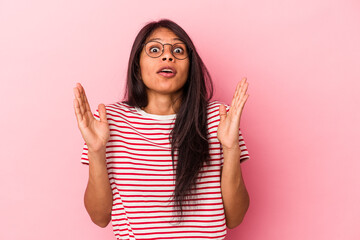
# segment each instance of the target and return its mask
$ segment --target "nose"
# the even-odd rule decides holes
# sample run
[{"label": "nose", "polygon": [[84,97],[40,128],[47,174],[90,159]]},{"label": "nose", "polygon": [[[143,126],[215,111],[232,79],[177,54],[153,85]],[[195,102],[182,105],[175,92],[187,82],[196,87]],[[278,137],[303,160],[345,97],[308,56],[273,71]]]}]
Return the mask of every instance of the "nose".
[{"label": "nose", "polygon": [[164,48],[164,52],[162,58],[163,61],[167,61],[165,60],[169,59],[169,61],[174,61],[174,60],[171,50],[172,50],[172,46],[170,44],[167,49],[165,44]]}]

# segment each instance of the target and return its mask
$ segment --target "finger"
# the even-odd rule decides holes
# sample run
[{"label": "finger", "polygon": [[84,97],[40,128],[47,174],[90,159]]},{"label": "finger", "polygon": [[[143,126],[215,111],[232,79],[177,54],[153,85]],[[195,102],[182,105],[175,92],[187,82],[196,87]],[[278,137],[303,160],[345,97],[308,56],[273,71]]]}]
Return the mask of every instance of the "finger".
[{"label": "finger", "polygon": [[231,113],[232,109],[235,108],[237,95],[238,95],[238,91],[240,86],[240,81],[237,85],[232,101],[230,105],[230,108],[229,113]]},{"label": "finger", "polygon": [[238,82],[235,92],[234,97],[236,98],[238,96],[239,92],[240,88],[241,90],[242,81]]},{"label": "finger", "polygon": [[242,102],[242,108],[243,108],[249,96],[250,95],[246,94],[243,99]]},{"label": "finger", "polygon": [[81,96],[82,101],[84,101],[84,94],[83,96],[84,91],[82,85],[79,83],[77,83],[76,86],[79,92],[80,98]]},{"label": "finger", "polygon": [[226,119],[227,115],[226,107],[222,104],[219,106],[219,108],[220,122],[224,121]]},{"label": "finger", "polygon": [[84,101],[85,91],[83,87],[80,83],[77,83],[77,85],[81,94],[81,95]]},{"label": "finger", "polygon": [[246,85],[241,85],[240,89],[237,91],[239,92],[237,96],[236,103],[238,107],[239,105],[241,100],[244,94],[244,86]]},{"label": "finger", "polygon": [[242,86],[241,91],[244,95],[245,94],[248,88],[248,83],[247,82]]},{"label": "finger", "polygon": [[239,103],[240,109],[240,115],[242,111],[247,100],[249,96],[249,94],[245,94],[248,86],[248,84],[247,82],[244,86],[244,90],[241,95],[242,95],[242,96]]},{"label": "finger", "polygon": [[78,83],[76,84],[79,91],[80,96],[82,101],[82,104],[83,108],[85,114],[86,111],[86,107],[84,95],[84,89],[80,83]]},{"label": "finger", "polygon": [[87,97],[84,91],[84,96],[83,94],[84,98],[85,106],[86,110],[91,112],[90,106],[88,100],[87,101]]},{"label": "finger", "polygon": [[83,101],[84,105],[85,113],[86,114],[90,117],[94,117],[93,116],[90,106],[89,102],[86,95],[84,87],[79,83],[78,84],[78,85],[81,90]]},{"label": "finger", "polygon": [[79,82],[78,85],[78,86],[80,90],[81,94],[83,110],[84,115],[85,115],[89,118],[93,118],[93,115],[90,108],[86,95],[85,91],[83,87]]},{"label": "finger", "polygon": [[247,78],[245,76],[242,80],[241,87],[246,83]]},{"label": "finger", "polygon": [[104,104],[100,104],[98,106],[98,110],[101,123],[102,122],[107,123],[106,109]]},{"label": "finger", "polygon": [[[239,100],[239,104],[243,103],[244,102],[244,98],[246,94],[246,92],[248,88],[248,83],[245,83],[241,91],[241,95],[240,93],[241,98]],[[246,102],[246,99],[245,100]]]},{"label": "finger", "polygon": [[243,107],[244,101],[244,96],[246,92],[248,84],[246,81],[246,78],[243,78],[241,82],[241,86],[238,90],[238,92],[239,92],[235,101],[236,102],[235,105],[234,111],[236,116],[240,116]]},{"label": "finger", "polygon": [[79,104],[77,99],[75,99],[73,100],[74,108],[74,109],[76,117],[78,124],[83,120],[83,117],[80,110]]},{"label": "finger", "polygon": [[77,82],[76,84],[79,89],[80,93],[83,93],[83,88],[81,84],[82,83]]},{"label": "finger", "polygon": [[247,91],[248,83],[246,82],[246,78],[244,78],[242,82],[241,86],[239,90],[239,96],[240,96],[242,97],[245,93]]},{"label": "finger", "polygon": [[85,109],[86,113],[89,117],[93,117],[93,115],[88,101],[84,88],[82,87],[84,102]]},{"label": "finger", "polygon": [[244,78],[241,80],[241,84],[239,85],[241,85],[239,89],[239,95],[240,95],[244,88],[244,87],[247,83],[246,82],[246,78]]},{"label": "finger", "polygon": [[82,115],[83,117],[85,112],[83,104],[83,100],[81,96],[80,90],[79,90],[78,86],[74,88],[74,93],[76,97],[77,101],[78,100],[80,111]]},{"label": "finger", "polygon": [[234,95],[234,98],[233,109],[236,113],[236,109],[238,108],[238,101],[241,88],[242,82],[244,80],[241,80],[237,85],[236,91]]}]

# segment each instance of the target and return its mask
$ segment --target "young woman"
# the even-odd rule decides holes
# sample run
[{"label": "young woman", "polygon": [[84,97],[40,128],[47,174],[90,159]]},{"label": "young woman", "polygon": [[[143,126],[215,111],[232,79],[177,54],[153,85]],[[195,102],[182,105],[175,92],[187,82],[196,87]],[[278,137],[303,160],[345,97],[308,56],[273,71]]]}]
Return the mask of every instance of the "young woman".
[{"label": "young woman", "polygon": [[89,178],[84,198],[85,207],[93,222],[101,227],[106,227],[111,219],[115,236],[119,239],[225,239],[226,227],[233,228],[240,224],[249,206],[249,197],[242,176],[240,162],[250,158],[239,127],[242,110],[248,97],[246,93],[248,85],[245,78],[239,82],[230,106],[211,100],[213,91],[211,78],[192,41],[180,26],[168,19],[148,23],[140,30],[134,42],[129,59],[125,100],[109,105],[100,104],[96,113],[92,113],[83,87],[78,82],[74,90],[74,107],[78,125],[85,142],[81,162],[89,165]]}]

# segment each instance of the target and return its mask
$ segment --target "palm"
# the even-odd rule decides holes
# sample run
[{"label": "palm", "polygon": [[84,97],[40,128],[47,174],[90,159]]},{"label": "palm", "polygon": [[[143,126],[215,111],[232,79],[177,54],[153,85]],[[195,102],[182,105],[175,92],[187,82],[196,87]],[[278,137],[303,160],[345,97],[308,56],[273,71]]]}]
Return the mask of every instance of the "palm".
[{"label": "palm", "polygon": [[89,148],[96,150],[100,149],[101,147],[105,146],[109,138],[109,128],[108,124],[100,121],[91,116],[91,118],[84,121],[83,120],[84,124],[80,123],[79,126],[81,132],[83,137]]},{"label": "palm", "polygon": [[246,77],[238,83],[238,84],[228,112],[228,114],[224,105],[221,105],[219,109],[220,113],[220,122],[218,126],[217,135],[218,138],[223,147],[228,148],[235,148],[239,146],[238,143],[239,134],[240,120],[243,108],[246,101],[249,95],[246,92],[248,85],[246,82]]},{"label": "palm", "polygon": [[80,129],[82,136],[88,147],[90,149],[97,151],[105,148],[110,136],[109,126],[106,117],[106,113],[105,106],[102,104],[99,105],[99,110],[100,120],[95,119],[92,113],[84,90],[82,86],[78,84],[74,91],[76,99],[74,99],[74,107],[79,129]]},{"label": "palm", "polygon": [[230,148],[238,146],[238,137],[239,137],[238,133],[239,127],[239,122],[236,118],[232,116],[233,112],[230,111],[233,109],[230,109],[225,120],[220,122],[218,126],[218,128],[217,135],[219,140],[223,146]]}]

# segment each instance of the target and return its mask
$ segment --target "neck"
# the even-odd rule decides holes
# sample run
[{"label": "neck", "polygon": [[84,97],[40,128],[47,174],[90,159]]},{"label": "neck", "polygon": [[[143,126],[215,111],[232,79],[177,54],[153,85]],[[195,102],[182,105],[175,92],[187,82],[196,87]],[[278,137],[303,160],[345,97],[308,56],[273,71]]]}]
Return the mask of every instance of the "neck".
[{"label": "neck", "polygon": [[148,105],[142,109],[146,112],[150,114],[163,115],[169,115],[177,113],[180,107],[181,101],[180,97],[182,93],[181,92],[177,94],[169,95],[163,95],[155,94],[148,92]]}]

